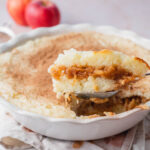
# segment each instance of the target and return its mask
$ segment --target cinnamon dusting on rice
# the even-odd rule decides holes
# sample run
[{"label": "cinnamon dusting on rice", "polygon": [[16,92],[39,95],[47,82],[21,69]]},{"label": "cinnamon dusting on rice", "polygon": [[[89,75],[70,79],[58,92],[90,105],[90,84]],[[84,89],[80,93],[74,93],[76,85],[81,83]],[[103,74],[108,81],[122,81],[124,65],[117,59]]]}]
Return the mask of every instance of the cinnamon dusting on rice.
[{"label": "cinnamon dusting on rice", "polygon": [[[6,64],[5,64],[7,76],[12,79],[12,81],[11,85],[16,92],[24,95],[28,98],[32,98],[36,99],[41,97],[41,102],[42,100],[43,102],[42,97],[46,103],[47,100],[47,102],[52,101],[58,103],[64,103],[64,100],[62,99],[58,101],[54,92],[53,91],[51,78],[48,73],[48,68],[54,61],[58,55],[58,54],[63,52],[64,49],[69,49],[73,47],[79,50],[89,50],[93,47],[93,50],[98,50],[102,48],[100,45],[95,47],[94,47],[90,44],[86,41],[90,40],[90,34],[86,37],[84,34],[80,33],[70,33],[70,34],[53,37],[46,44],[39,47],[36,47],[31,51],[25,53],[16,49],[13,51],[10,62]],[[81,44],[81,45],[76,42],[80,40],[86,43],[85,45]],[[91,42],[95,40],[91,39]]]},{"label": "cinnamon dusting on rice", "polygon": [[[83,33],[71,33],[64,35],[55,36],[51,38],[50,37],[46,37],[39,41],[33,44],[30,51],[29,47],[25,48],[20,51],[16,49],[12,52],[10,61],[4,65],[6,72],[6,83],[10,81],[10,86],[18,93],[24,95],[31,100],[35,100],[44,103],[55,102],[60,104],[64,104],[64,99],[58,100],[54,92],[53,93],[51,78],[47,71],[48,67],[52,64],[58,55],[58,54],[63,52],[63,50],[67,49],[74,48],[78,50],[92,50],[97,51],[103,49],[110,49],[114,50],[121,51],[129,55],[141,56],[146,55],[149,59],[150,52],[148,51],[145,52],[143,48],[134,44],[131,41],[127,40],[123,42],[119,42],[114,45],[111,42],[112,36],[109,37],[99,33],[91,32]],[[98,117],[100,115],[92,115],[88,117],[90,118]]]}]

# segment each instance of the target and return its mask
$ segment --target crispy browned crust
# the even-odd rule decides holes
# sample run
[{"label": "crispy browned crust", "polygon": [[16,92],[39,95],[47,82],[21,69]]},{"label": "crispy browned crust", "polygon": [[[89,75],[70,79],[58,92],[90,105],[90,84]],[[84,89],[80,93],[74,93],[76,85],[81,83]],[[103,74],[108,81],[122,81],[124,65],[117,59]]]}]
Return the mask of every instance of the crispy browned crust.
[{"label": "crispy browned crust", "polygon": [[137,59],[138,61],[144,63],[150,70],[150,67],[147,62],[142,59],[138,57],[135,57],[136,61]]}]

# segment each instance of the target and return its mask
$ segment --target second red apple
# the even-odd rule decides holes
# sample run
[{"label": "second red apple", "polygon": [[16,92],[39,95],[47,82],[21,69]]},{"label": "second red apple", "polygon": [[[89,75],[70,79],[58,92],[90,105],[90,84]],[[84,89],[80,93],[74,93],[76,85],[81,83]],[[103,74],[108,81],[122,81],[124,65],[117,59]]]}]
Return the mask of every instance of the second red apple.
[{"label": "second red apple", "polygon": [[49,1],[41,0],[38,0],[34,1],[30,3],[29,4],[26,8],[25,14],[25,18],[27,22],[27,24],[33,28],[42,27],[48,27],[53,26],[59,24],[60,20],[60,14],[58,9],[56,5]]}]

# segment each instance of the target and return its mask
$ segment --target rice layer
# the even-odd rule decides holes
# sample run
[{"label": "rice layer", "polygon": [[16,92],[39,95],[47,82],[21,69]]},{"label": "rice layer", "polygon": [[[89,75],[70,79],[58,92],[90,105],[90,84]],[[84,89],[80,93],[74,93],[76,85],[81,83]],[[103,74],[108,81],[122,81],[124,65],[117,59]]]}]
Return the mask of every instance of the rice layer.
[{"label": "rice layer", "polygon": [[[70,109],[70,105],[65,105],[64,99],[57,99],[55,94],[53,90],[51,77],[47,70],[50,65],[52,65],[60,53],[61,53],[66,49],[74,48],[81,51],[84,50],[85,51],[91,50],[98,51],[104,49],[110,49],[122,52],[130,56],[135,56],[145,60],[150,64],[150,51],[140,46],[129,40],[121,38],[116,36],[108,35],[92,32],[83,32],[81,33],[70,33],[62,35],[43,37],[28,41],[10,50],[10,52],[4,53],[0,55],[0,96],[1,96],[12,104],[18,107],[27,111],[40,114],[45,116],[61,118],[77,118],[75,112]],[[138,95],[142,97],[150,98],[150,77],[148,76],[132,84],[127,90],[126,88],[124,92],[120,93],[119,97],[127,97],[135,95]],[[113,112],[109,113],[105,112],[106,115],[117,113],[119,109],[119,113],[125,111],[120,105],[115,103],[114,107]],[[80,116],[80,118],[90,118],[100,116],[95,114],[95,115],[84,116]],[[135,103],[134,107],[135,106],[140,104]]]}]

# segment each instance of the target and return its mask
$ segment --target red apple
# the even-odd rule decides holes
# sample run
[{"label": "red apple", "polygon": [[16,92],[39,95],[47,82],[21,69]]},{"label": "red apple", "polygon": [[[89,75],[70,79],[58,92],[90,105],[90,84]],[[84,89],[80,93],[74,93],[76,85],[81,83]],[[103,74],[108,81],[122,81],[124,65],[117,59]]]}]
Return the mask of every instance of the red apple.
[{"label": "red apple", "polygon": [[21,25],[27,25],[25,18],[25,9],[27,5],[31,0],[7,0],[7,8],[9,13],[16,23],[20,24]]},{"label": "red apple", "polygon": [[48,0],[36,0],[29,3],[30,4],[26,7],[25,16],[26,20],[29,26],[33,27],[31,28],[44,27],[48,27],[53,26],[59,24],[60,20],[60,14],[58,9],[56,5]]}]

